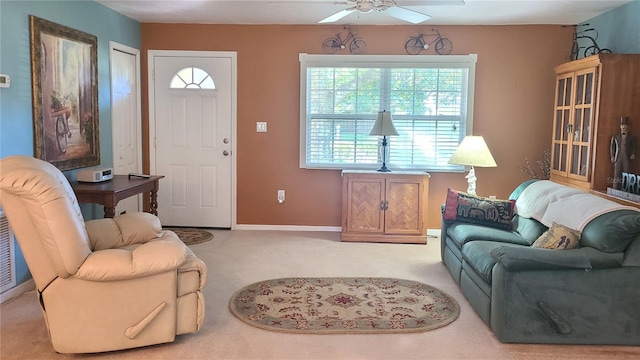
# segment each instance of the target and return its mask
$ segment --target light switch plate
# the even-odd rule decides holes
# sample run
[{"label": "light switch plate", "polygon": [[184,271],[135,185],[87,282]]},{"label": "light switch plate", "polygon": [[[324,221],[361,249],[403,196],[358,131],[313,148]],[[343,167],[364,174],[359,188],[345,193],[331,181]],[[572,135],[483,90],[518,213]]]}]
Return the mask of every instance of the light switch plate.
[{"label": "light switch plate", "polygon": [[267,132],[267,123],[265,122],[256,122],[256,131],[259,132]]},{"label": "light switch plate", "polygon": [[4,74],[0,74],[0,88],[6,88],[10,87],[10,76]]}]

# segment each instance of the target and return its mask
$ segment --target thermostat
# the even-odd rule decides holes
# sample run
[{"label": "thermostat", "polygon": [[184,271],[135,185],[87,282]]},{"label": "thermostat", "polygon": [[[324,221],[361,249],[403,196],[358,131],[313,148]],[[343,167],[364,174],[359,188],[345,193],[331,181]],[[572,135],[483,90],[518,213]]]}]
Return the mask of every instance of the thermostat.
[{"label": "thermostat", "polygon": [[10,76],[4,74],[0,74],[0,88],[6,88],[10,87]]}]

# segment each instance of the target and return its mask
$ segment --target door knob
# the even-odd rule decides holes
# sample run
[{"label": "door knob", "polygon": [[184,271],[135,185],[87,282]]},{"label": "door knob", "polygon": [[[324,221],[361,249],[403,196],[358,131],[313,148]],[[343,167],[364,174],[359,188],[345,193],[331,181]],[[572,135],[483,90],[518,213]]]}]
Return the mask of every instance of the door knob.
[{"label": "door knob", "polygon": [[229,143],[229,139],[228,138],[224,138],[223,141],[224,144],[228,144]]},{"label": "door knob", "polygon": [[226,150],[224,150],[223,153],[224,156],[229,156],[230,152]]}]

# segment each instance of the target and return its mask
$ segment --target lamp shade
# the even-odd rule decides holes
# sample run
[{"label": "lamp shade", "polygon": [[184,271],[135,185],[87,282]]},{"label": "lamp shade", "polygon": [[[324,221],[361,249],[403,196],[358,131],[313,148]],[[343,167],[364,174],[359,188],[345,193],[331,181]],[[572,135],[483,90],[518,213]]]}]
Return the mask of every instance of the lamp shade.
[{"label": "lamp shade", "polygon": [[466,136],[459,145],[458,147],[449,161],[449,164],[483,167],[496,167],[497,165],[482,136]]},{"label": "lamp shade", "polygon": [[392,135],[399,135],[393,124],[392,119],[391,113],[385,110],[378,112],[377,118],[375,123],[369,135],[387,136]]}]

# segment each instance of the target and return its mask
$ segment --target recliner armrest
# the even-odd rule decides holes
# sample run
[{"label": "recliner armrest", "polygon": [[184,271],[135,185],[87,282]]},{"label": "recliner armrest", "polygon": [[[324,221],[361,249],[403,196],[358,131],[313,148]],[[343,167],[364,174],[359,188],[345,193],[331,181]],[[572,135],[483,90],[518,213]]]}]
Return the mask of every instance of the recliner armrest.
[{"label": "recliner armrest", "polygon": [[491,250],[490,255],[507,269],[513,271],[538,270],[584,269],[585,270],[591,270],[592,266],[589,259],[583,252],[578,249],[566,250],[561,250],[537,248],[525,247],[512,247],[500,246]]},{"label": "recliner armrest", "polygon": [[185,244],[172,234],[167,232],[162,238],[139,245],[117,249],[111,249],[96,251],[89,255],[74,276],[84,280],[95,281],[104,281],[123,280],[151,275],[169,271],[174,271],[186,261],[188,251]]},{"label": "recliner armrest", "polygon": [[156,216],[148,213],[140,212],[122,214],[113,218],[109,218],[90,220],[85,222],[85,228],[88,234],[92,251],[117,248],[128,245],[143,243],[161,236],[162,228],[160,221]]}]

